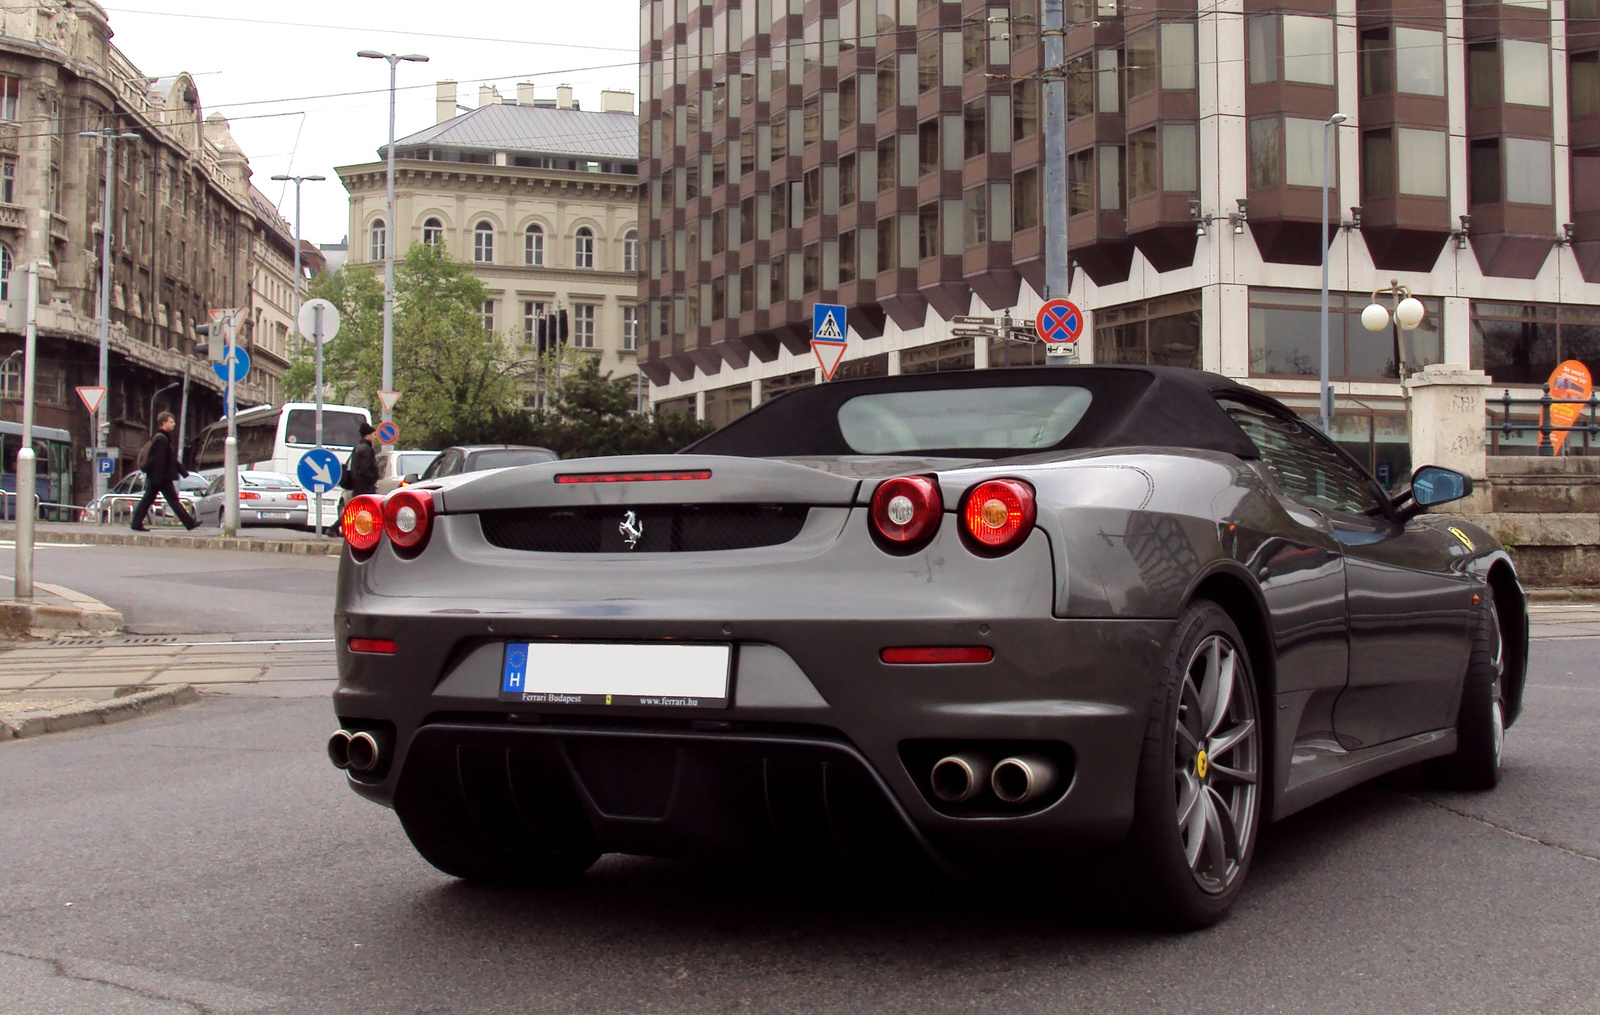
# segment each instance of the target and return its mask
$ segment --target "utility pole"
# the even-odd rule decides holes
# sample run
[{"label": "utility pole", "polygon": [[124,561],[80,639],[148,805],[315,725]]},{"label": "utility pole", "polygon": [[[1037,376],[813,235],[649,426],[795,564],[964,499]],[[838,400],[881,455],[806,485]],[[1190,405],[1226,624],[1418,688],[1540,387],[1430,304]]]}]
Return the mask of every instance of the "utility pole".
[{"label": "utility pole", "polygon": [[[107,127],[101,130],[79,132],[80,137],[101,139],[105,148],[105,179],[102,227],[101,275],[99,307],[99,343],[98,386],[109,392],[108,372],[109,356],[109,319],[112,264],[112,231],[115,176],[115,142],[119,140],[139,140],[140,134]],[[97,460],[109,443],[109,397],[103,397],[97,415],[95,436]],[[105,496],[109,479],[97,466],[94,471],[94,490],[96,499]]]},{"label": "utility pole", "polygon": [[[429,57],[419,54],[388,54],[371,50],[358,51],[357,57],[386,60],[390,68],[389,105],[389,138],[386,150],[387,162],[387,197],[384,244],[384,287],[382,359],[382,391],[393,391],[393,338],[395,246],[399,233],[395,219],[395,139],[397,66],[399,62],[427,62]],[[392,411],[388,406],[383,406],[380,422],[391,422]]]},{"label": "utility pole", "polygon": [[[1068,234],[1069,200],[1067,174],[1066,131],[1067,127],[1064,48],[1065,38],[1064,0],[1043,0],[1041,33],[1044,59],[1042,73],[1044,149],[1045,160],[1042,202],[1044,206],[1045,246],[1045,299],[1068,299],[1070,286]],[[1059,356],[1046,358],[1064,366],[1068,357]]]},{"label": "utility pole", "polygon": [[[35,453],[33,447],[34,393],[36,367],[38,282],[39,262],[31,261],[11,273],[10,285],[14,286],[25,277],[26,294],[23,305],[24,317],[23,398],[20,448],[16,460],[16,525],[13,600],[20,603],[31,603],[33,599],[34,524],[38,513]],[[11,292],[15,303],[15,288]]]},{"label": "utility pole", "polygon": [[[302,304],[301,297],[302,276],[301,187],[304,182],[323,182],[327,177],[320,175],[275,175],[271,179],[278,182],[293,182],[295,187],[294,260],[293,320],[297,339],[303,342],[304,336],[300,331],[299,318]],[[321,446],[323,441],[321,406],[323,396],[322,359],[322,349],[319,341],[316,356],[317,369],[315,381],[316,387],[315,395],[318,408],[316,419],[316,431],[317,446]],[[316,499],[317,520],[314,524],[320,536],[322,527],[321,498],[319,493]]]}]

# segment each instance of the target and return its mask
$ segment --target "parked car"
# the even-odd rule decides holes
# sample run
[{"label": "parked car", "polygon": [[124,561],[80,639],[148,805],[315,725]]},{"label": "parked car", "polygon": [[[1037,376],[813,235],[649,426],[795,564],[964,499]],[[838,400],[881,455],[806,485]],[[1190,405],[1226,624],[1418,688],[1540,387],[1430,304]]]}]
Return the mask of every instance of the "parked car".
[{"label": "parked car", "polygon": [[[258,471],[240,471],[239,476],[239,526],[299,527],[309,524],[308,496],[295,479],[278,473]],[[202,523],[220,526],[226,498],[225,475],[219,470],[214,472],[198,505],[198,517]]]},{"label": "parked car", "polygon": [[[81,517],[86,522],[104,524],[122,524],[130,521],[135,508],[145,492],[147,478],[142,471],[134,471],[115,484],[106,494],[90,503]],[[196,512],[197,501],[202,497],[207,486],[207,479],[196,473],[180,479],[176,482],[180,503],[192,514]],[[177,524],[164,498],[158,496],[153,505],[150,517],[158,523]]]},{"label": "parked car", "polygon": [[438,457],[419,474],[410,477],[411,481],[431,480],[466,473],[556,461],[560,458],[554,451],[538,447],[502,444],[493,445],[453,446],[438,453]]},{"label": "parked car", "polygon": [[1336,443],[1275,399],[1218,374],[1163,367],[1067,366],[874,377],[803,388],[774,398],[678,454],[575,460],[434,481],[350,501],[335,606],[339,676],[329,754],[358,794],[392,805],[412,844],[437,868],[470,881],[527,882],[580,873],[606,851],[653,855],[786,854],[884,876],[919,869],[1047,891],[1066,871],[1088,876],[1078,853],[1109,853],[1110,879],[1151,922],[1192,929],[1220,920],[1242,891],[1261,827],[1375,776],[1421,762],[1445,786],[1487,791],[1499,781],[1503,737],[1521,709],[1529,641],[1526,601],[1512,559],[1489,532],[1467,520],[1428,512],[1472,493],[1468,476],[1426,464],[1392,497]]},{"label": "parked car", "polygon": [[395,450],[378,452],[376,458],[380,477],[377,484],[377,491],[383,495],[419,477],[439,455],[437,450]]}]

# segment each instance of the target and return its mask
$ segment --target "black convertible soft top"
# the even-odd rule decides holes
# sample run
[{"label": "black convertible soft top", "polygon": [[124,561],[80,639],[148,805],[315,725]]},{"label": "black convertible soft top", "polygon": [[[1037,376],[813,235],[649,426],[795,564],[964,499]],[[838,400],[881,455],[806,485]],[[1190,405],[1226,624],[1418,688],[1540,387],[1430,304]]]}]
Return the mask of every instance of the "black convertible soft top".
[{"label": "black convertible soft top", "polygon": [[[839,407],[856,396],[886,392],[1062,385],[1086,389],[1093,397],[1081,420],[1060,443],[1040,451],[1149,446],[1226,452],[1241,458],[1258,458],[1256,447],[1215,401],[1219,394],[1245,394],[1257,401],[1264,396],[1220,375],[1184,368],[1085,365],[1081,366],[1009,368],[905,375],[833,382],[783,393],[684,450],[688,453],[759,457],[847,456],[860,453],[847,444],[839,423]],[[1019,454],[1015,448],[938,448],[954,456],[989,458]]]}]

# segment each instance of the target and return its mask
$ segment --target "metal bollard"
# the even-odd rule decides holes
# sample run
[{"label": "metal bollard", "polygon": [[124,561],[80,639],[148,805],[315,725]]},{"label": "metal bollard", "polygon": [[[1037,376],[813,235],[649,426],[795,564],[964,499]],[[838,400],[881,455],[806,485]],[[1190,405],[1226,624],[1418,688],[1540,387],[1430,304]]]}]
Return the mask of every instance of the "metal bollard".
[{"label": "metal bollard", "polygon": [[35,454],[31,447],[23,446],[18,453],[16,463],[17,486],[14,584],[13,599],[20,603],[32,602],[33,598],[33,558],[35,519],[37,512],[36,469]]}]

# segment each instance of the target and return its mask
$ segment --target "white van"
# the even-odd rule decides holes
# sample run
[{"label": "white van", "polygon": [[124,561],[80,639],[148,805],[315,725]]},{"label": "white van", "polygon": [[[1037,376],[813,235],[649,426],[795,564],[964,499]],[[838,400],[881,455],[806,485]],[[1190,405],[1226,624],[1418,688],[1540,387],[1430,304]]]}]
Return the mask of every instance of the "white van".
[{"label": "white van", "polygon": [[[303,454],[317,447],[315,403],[295,402],[276,406],[262,406],[240,411],[236,415],[239,467],[243,470],[274,472],[295,477]],[[362,407],[323,403],[323,446],[337,455],[341,463],[345,463],[359,438],[359,426],[372,421],[370,411]],[[205,428],[198,437],[189,467],[195,470],[223,468],[225,461],[225,444],[228,428],[225,418]],[[323,498],[323,524],[328,527],[337,523],[340,490],[334,489]]]}]

